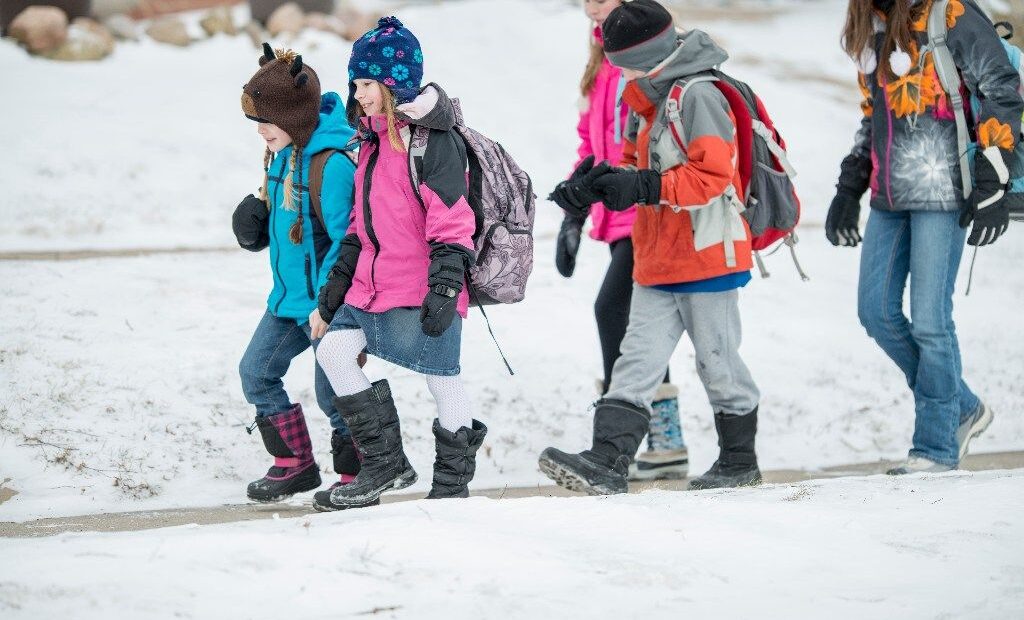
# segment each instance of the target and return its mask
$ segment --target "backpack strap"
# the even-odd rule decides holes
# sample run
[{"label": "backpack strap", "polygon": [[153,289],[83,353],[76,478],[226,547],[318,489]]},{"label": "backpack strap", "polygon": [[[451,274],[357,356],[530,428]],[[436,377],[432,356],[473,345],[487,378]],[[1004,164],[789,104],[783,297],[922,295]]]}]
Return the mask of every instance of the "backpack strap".
[{"label": "backpack strap", "polygon": [[665,104],[667,124],[677,145],[684,154],[686,150],[685,133],[681,116],[681,104],[684,96],[694,84],[702,82],[715,82],[719,79],[710,75],[698,75],[685,79],[677,80],[671,87]]},{"label": "backpack strap", "polygon": [[326,165],[331,156],[339,152],[345,155],[353,164],[357,166],[357,157],[351,149],[341,150],[331,148],[318,152],[311,157],[309,170],[308,187],[310,202],[310,209],[313,215],[320,223],[323,228],[327,230],[322,211],[322,201],[321,194],[323,186]]},{"label": "backpack strap", "polygon": [[[973,185],[968,154],[969,133],[961,90],[962,82],[952,55],[947,45],[947,33],[946,11],[949,0],[936,0],[932,6],[928,18],[928,31],[929,47],[932,51],[936,72],[943,88],[949,96],[953,110],[957,129],[958,152],[962,179],[963,193],[965,199],[970,196]],[[920,58],[924,59],[924,52]]]}]

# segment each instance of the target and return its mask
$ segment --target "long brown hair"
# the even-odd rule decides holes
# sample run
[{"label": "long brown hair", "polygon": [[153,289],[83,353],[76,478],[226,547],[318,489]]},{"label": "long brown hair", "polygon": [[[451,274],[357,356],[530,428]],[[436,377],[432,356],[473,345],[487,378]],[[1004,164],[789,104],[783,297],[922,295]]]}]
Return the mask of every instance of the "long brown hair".
[{"label": "long brown hair", "polygon": [[[378,82],[382,95],[383,113],[386,117],[389,141],[392,147],[397,151],[404,151],[405,147],[397,127],[396,106],[396,98],[390,88]],[[348,120],[352,127],[358,128],[360,119],[364,114],[361,105],[353,98],[349,103],[346,109]]]},{"label": "long brown hair", "polygon": [[[894,0],[885,18],[885,27],[881,52],[877,60],[879,69],[883,71],[887,79],[892,80],[898,77],[892,70],[890,56],[897,47],[912,56],[914,41],[912,30],[912,23],[917,20],[930,2],[920,2],[913,6],[908,0]],[[858,62],[865,50],[874,44],[876,10],[872,0],[850,0],[845,25],[841,39],[842,47],[851,58]]]},{"label": "long brown hair", "polygon": [[581,94],[585,97],[589,95],[595,84],[597,76],[605,58],[605,53],[601,44],[592,34],[590,40],[590,52],[588,61],[580,83]]}]

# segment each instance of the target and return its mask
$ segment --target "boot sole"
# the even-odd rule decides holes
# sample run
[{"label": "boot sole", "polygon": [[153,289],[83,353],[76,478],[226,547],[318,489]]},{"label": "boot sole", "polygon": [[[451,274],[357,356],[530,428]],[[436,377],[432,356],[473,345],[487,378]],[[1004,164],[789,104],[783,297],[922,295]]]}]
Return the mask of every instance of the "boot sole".
[{"label": "boot sole", "polygon": [[365,504],[355,505],[339,505],[331,503],[330,505],[326,505],[314,500],[312,506],[318,512],[333,512],[351,509],[363,508],[375,506],[379,506],[380,502],[379,497],[378,499]]},{"label": "boot sole", "polygon": [[417,474],[411,467],[396,478],[375,489],[370,492],[360,496],[348,497],[341,496],[336,498],[332,493],[331,500],[332,504],[339,506],[339,509],[343,509],[367,506],[371,503],[377,501],[382,493],[401,490],[409,487],[416,483],[418,479]]},{"label": "boot sole", "polygon": [[316,490],[322,483],[318,468],[315,463],[310,466],[315,475],[304,479],[305,472],[298,474],[293,480],[296,486],[293,488],[289,487],[285,492],[270,496],[254,495],[247,489],[247,497],[252,501],[263,504],[274,503],[285,500],[296,494]]},{"label": "boot sole", "polygon": [[569,470],[559,463],[542,456],[538,461],[539,468],[542,472],[559,486],[571,491],[596,496],[620,494],[625,491],[598,485],[592,485],[573,471]]},{"label": "boot sole", "polygon": [[700,479],[694,479],[688,486],[688,490],[698,491],[703,490],[723,489],[756,487],[762,484],[764,479],[759,474],[755,479],[748,481],[735,484],[706,485],[697,481]]},{"label": "boot sole", "polygon": [[972,426],[969,434],[963,445],[960,449],[959,458],[961,461],[968,453],[970,441],[979,436],[986,431],[993,420],[994,416],[990,408],[984,405],[984,409],[982,417]]}]

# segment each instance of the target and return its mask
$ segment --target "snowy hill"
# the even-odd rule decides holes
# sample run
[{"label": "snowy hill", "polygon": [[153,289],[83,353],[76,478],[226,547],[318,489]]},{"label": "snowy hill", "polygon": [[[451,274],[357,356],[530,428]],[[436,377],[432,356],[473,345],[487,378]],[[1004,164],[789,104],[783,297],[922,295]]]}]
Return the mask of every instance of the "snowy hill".
[{"label": "snowy hill", "polygon": [[[58,262],[0,261],[0,481],[19,494],[0,505],[0,521],[90,512],[242,501],[245,482],[262,474],[268,460],[257,437],[243,432],[252,415],[238,387],[237,363],[263,308],[270,281],[265,256],[236,251]],[[254,127],[238,110],[239,87],[255,69],[257,54],[247,39],[219,37],[182,50],[148,42],[122,45],[100,64],[68,65],[33,59],[7,41],[0,43],[0,70],[10,86],[0,98],[0,116],[6,120],[0,252],[93,248],[233,247],[229,217],[237,201],[260,183],[262,148]],[[764,394],[758,447],[763,467],[809,468],[903,456],[909,445],[914,404],[899,375],[856,322],[857,252],[827,247],[820,227],[838,170],[859,119],[853,66],[837,48],[844,1],[778,3],[776,13],[700,11],[703,22],[682,24],[708,29],[734,56],[727,69],[759,90],[789,143],[805,212],[800,258],[813,281],[801,283],[784,252],[767,259],[773,275],[744,289],[745,356]],[[552,258],[560,212],[542,199],[537,210],[537,265],[524,304],[493,310],[492,321],[517,374],[509,378],[476,312],[464,331],[463,369],[468,388],[490,430],[475,487],[537,484],[536,455],[547,445],[578,449],[588,442],[593,383],[601,367],[591,305],[608,258],[605,246],[587,242],[572,281],[557,276]],[[576,84],[586,57],[587,22],[578,8],[558,0],[470,0],[405,9],[399,15],[420,37],[427,55],[426,76],[461,98],[470,124],[501,141],[532,176],[541,197],[571,169],[576,146]],[[966,377],[997,413],[994,425],[972,448],[982,452],[1024,446],[1024,336],[1016,317],[1024,303],[1024,228],[1014,227],[1004,241],[979,253],[972,296],[955,298]],[[433,456],[431,399],[419,376],[373,361],[370,374],[391,377],[412,459],[425,486]],[[693,371],[693,354],[685,340],[672,361],[694,470],[704,470],[716,454],[711,412]],[[344,90],[348,45],[327,35],[305,34],[292,43],[317,70],[326,89]],[[294,399],[305,401],[319,461],[328,467],[327,423],[312,403],[312,355],[297,359],[286,382]]]}]

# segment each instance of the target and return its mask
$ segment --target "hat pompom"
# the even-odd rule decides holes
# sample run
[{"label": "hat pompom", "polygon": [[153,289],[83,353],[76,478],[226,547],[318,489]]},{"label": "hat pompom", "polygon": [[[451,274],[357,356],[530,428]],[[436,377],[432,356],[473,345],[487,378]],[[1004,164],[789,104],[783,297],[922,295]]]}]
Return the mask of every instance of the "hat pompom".
[{"label": "hat pompom", "polygon": [[404,27],[403,23],[395,16],[388,16],[386,17],[381,17],[378,22],[377,27],[379,29],[390,27],[396,28],[396,29]]}]

